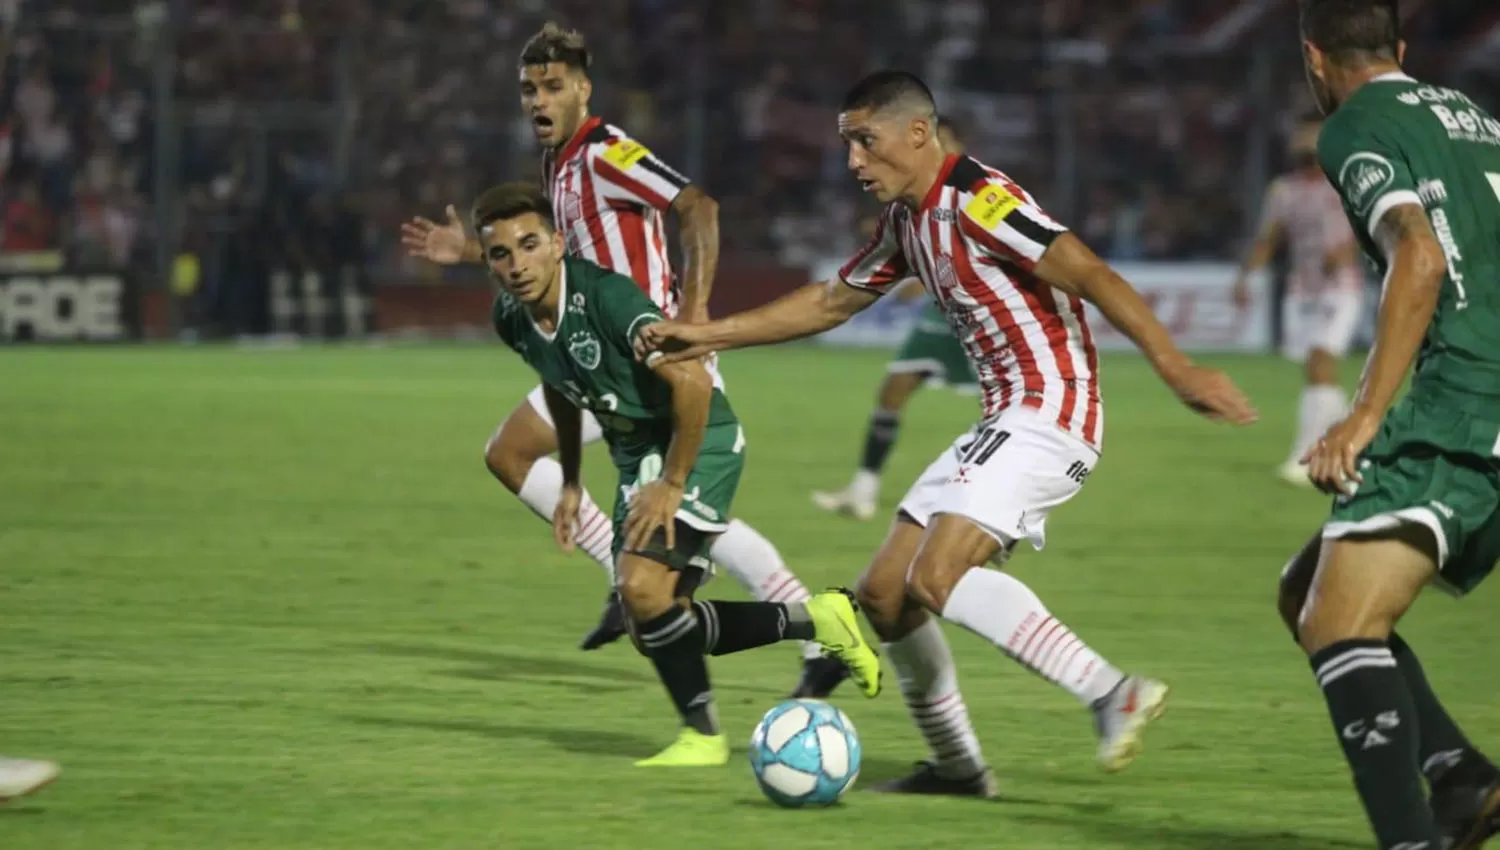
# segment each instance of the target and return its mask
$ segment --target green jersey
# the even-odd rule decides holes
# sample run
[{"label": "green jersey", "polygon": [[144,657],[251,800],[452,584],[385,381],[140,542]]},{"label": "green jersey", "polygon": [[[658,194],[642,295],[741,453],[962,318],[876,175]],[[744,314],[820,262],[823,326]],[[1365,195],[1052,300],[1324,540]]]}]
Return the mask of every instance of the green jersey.
[{"label": "green jersey", "polygon": [[[492,305],[492,321],[501,341],[521,355],[544,382],[581,409],[594,414],[614,455],[637,453],[645,446],[659,446],[669,441],[673,422],[671,389],[652,370],[637,362],[631,345],[641,327],[665,319],[661,311],[640,289],[634,281],[585,260],[568,257],[562,261],[559,307],[561,315],[552,333],[541,330],[523,304],[502,290]],[[718,388],[713,391],[708,426],[735,424],[737,420],[725,396]]]},{"label": "green jersey", "polygon": [[[1429,400],[1500,423],[1500,123],[1458,90],[1423,84],[1399,72],[1379,76],[1359,89],[1325,123],[1318,143],[1323,170],[1337,189],[1367,257],[1383,275],[1387,262],[1373,239],[1378,221],[1392,208],[1405,203],[1422,205],[1447,258],[1447,271],[1436,312],[1424,341],[1409,394],[1416,400]],[[1454,449],[1492,449],[1495,434],[1489,433],[1490,445],[1447,446]]]}]

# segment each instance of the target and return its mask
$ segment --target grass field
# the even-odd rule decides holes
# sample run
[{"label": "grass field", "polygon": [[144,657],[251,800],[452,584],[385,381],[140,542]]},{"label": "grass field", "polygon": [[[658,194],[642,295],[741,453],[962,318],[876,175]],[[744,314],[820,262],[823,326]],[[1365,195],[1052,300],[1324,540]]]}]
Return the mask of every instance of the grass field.
[{"label": "grass field", "polygon": [[[1263,407],[1263,423],[1237,432],[1195,421],[1130,356],[1106,359],[1107,454],[1080,497],[1052,518],[1048,551],[1021,554],[1012,565],[1061,616],[1116,663],[1171,680],[1176,701],[1132,770],[1110,778],[1095,772],[1090,718],[1073,702],[971,636],[951,629],[972,714],[1007,797],[998,804],[854,794],[834,811],[783,812],[762,801],[740,752],[728,769],[678,773],[641,771],[630,763],[670,740],[674,717],[646,662],[623,645],[588,655],[573,648],[603,599],[604,576],[588,561],[555,553],[545,529],[486,475],[480,459],[484,438],[534,381],[513,357],[490,347],[265,351],[214,349],[6,350],[0,361],[0,753],[57,757],[66,769],[56,787],[0,811],[0,849],[402,848],[1153,848],[1157,850],[1298,850],[1371,844],[1307,666],[1276,620],[1271,599],[1279,566],[1322,519],[1324,499],[1278,486],[1268,472],[1283,453],[1295,399],[1296,369],[1273,359],[1222,360]],[[732,354],[725,369],[750,439],[750,465],[736,512],[769,535],[810,585],[852,581],[885,529],[813,513],[806,494],[848,474],[881,363],[879,354],[802,348]],[[1455,712],[1479,740],[1500,745],[1494,586],[1457,605],[1437,595],[1420,602],[1406,631]],[[790,645],[714,661],[723,719],[737,742],[794,681],[797,659]],[[894,692],[869,703],[850,691],[837,699],[861,729],[866,783],[896,775],[925,753]],[[913,405],[891,471],[887,502],[974,416],[973,400],[933,391]],[[597,495],[612,485],[603,454],[592,449],[587,473]],[[708,595],[743,595],[722,577]]]}]

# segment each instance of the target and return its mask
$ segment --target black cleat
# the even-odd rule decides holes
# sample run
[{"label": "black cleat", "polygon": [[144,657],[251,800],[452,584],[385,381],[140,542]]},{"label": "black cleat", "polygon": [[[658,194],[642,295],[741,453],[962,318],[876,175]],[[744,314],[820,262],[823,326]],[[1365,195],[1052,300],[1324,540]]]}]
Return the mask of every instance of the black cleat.
[{"label": "black cleat", "polygon": [[1442,842],[1443,850],[1477,850],[1491,837],[1500,832],[1500,777],[1494,777],[1484,784],[1451,785],[1441,782],[1435,789],[1429,802]]},{"label": "black cleat", "polygon": [[789,696],[793,699],[826,699],[849,675],[848,667],[834,655],[804,660],[802,675],[795,689]]},{"label": "black cleat", "polygon": [[607,599],[606,604],[598,624],[582,640],[580,648],[585,651],[596,650],[616,641],[626,635],[626,623],[622,600],[617,591],[612,591]]},{"label": "black cleat", "polygon": [[869,790],[881,793],[960,796],[993,799],[999,796],[998,783],[989,767],[971,777],[959,779],[946,778],[936,774],[936,765],[931,762],[923,761],[917,763],[915,771],[910,775],[871,786]]}]

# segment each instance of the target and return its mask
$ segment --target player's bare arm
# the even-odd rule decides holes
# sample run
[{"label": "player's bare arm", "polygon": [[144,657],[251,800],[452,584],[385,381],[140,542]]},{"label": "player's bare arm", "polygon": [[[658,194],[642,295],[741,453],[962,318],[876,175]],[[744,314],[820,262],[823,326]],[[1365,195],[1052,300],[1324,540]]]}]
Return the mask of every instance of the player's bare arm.
[{"label": "player's bare arm", "polygon": [[807,285],[767,305],[704,324],[692,325],[676,322],[661,322],[644,327],[636,340],[637,357],[650,357],[650,362],[675,363],[693,360],[713,352],[775,343],[802,338],[829,330],[843,323],[878,300],[880,293],[855,287],[838,280]]},{"label": "player's bare arm", "polygon": [[1212,419],[1241,424],[1253,423],[1258,415],[1241,391],[1223,373],[1197,366],[1177,348],[1169,333],[1135,289],[1072,233],[1062,233],[1054,240],[1036,267],[1035,274],[1049,285],[1093,303],[1115,327],[1123,333],[1144,353],[1155,370],[1188,406]]},{"label": "player's bare arm", "polygon": [[571,552],[574,547],[574,539],[583,492],[581,484],[582,434],[582,412],[550,385],[543,384],[544,400],[553,421],[559,448],[559,460],[563,473],[563,487],[553,518],[554,535],[559,546],[564,552]]},{"label": "player's bare arm", "polygon": [[478,240],[469,236],[454,206],[450,204],[446,209],[446,222],[441,224],[420,216],[413,218],[401,226],[401,242],[409,255],[441,265],[451,265],[461,263],[483,264],[483,248]]},{"label": "player's bare arm", "polygon": [[1309,476],[1325,492],[1349,492],[1360,480],[1357,468],[1358,457],[1373,438],[1383,417],[1393,402],[1419,350],[1437,306],[1446,270],[1446,257],[1422,206],[1414,203],[1397,205],[1383,215],[1373,234],[1388,263],[1388,274],[1378,315],[1375,337],[1349,416],[1330,430],[1308,455]]},{"label": "player's bare arm", "polygon": [[664,529],[668,550],[675,548],[675,516],[684,496],[686,483],[696,462],[705,434],[714,387],[711,375],[701,363],[694,361],[675,363],[656,361],[652,366],[654,373],[672,389],[673,434],[659,479],[642,485],[632,502],[625,529],[627,550],[644,548],[657,528]]},{"label": "player's bare arm", "polygon": [[686,322],[706,322],[709,317],[709,301],[719,255],[719,204],[695,185],[689,185],[678,194],[671,206],[680,220],[680,235],[684,257],[680,317]]}]

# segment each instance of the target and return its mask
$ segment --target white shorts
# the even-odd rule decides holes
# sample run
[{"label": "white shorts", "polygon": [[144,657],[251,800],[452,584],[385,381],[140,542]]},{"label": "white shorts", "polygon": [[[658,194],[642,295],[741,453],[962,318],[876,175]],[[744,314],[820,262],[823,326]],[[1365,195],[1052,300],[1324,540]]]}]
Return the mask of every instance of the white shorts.
[{"label": "white shorts", "polygon": [[1003,545],[995,560],[1002,561],[1016,541],[1027,540],[1038,551],[1045,545],[1045,521],[1052,510],[1074,497],[1100,458],[1095,448],[1056,427],[1056,417],[1029,408],[1015,407],[971,428],[925,470],[900,502],[899,510],[924,527],[938,514],[954,514],[969,519]]},{"label": "white shorts", "polygon": [[[546,404],[543,388],[540,384],[527,394],[527,400],[533,409],[549,427],[555,429],[555,424]],[[602,439],[602,430],[600,424],[591,412],[585,410],[581,411],[582,422],[582,445],[589,445]]]},{"label": "white shorts", "polygon": [[1315,348],[1325,351],[1336,357],[1343,357],[1349,352],[1362,317],[1364,294],[1361,289],[1340,288],[1315,293],[1290,295],[1283,301],[1283,353],[1290,359],[1303,362]]}]

